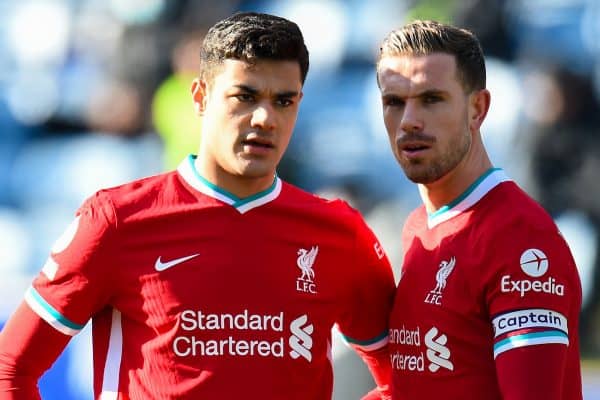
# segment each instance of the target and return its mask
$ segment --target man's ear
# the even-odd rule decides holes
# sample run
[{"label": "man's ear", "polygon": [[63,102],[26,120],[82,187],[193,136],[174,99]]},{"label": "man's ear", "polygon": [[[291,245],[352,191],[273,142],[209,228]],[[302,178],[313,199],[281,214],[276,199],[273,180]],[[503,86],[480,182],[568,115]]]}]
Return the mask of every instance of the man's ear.
[{"label": "man's ear", "polygon": [[194,105],[195,112],[199,115],[203,115],[206,108],[206,104],[208,95],[207,90],[207,85],[205,81],[199,78],[193,80],[190,88]]},{"label": "man's ear", "polygon": [[490,105],[491,98],[489,90],[485,89],[481,89],[473,92],[470,96],[469,103],[469,127],[472,132],[478,132],[488,112]]}]

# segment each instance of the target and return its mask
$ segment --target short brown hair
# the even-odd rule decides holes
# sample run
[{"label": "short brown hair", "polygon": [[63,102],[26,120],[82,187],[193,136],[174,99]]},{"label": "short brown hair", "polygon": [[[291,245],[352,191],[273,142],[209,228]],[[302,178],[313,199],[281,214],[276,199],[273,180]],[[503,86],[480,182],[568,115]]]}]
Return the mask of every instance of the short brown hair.
[{"label": "short brown hair", "polygon": [[249,12],[235,14],[218,22],[207,32],[202,45],[200,57],[200,78],[208,81],[212,79],[215,68],[221,66],[226,59],[234,59],[252,63],[262,60],[297,61],[300,67],[302,85],[304,83],[309,67],[309,55],[301,32],[297,24],[284,18],[268,14]]},{"label": "short brown hair", "polygon": [[455,56],[458,77],[465,91],[469,93],[486,87],[486,74],[485,63],[482,49],[478,39],[471,31],[434,21],[425,20],[416,20],[399,29],[392,31],[383,41],[381,45],[377,65],[384,57],[402,55],[426,55],[439,52]]}]

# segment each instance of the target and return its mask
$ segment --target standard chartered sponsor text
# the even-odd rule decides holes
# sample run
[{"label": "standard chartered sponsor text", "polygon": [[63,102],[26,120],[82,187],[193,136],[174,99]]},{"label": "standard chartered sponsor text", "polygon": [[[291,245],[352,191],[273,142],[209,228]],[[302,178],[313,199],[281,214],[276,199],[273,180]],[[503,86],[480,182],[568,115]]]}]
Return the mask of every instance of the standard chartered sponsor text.
[{"label": "standard chartered sponsor text", "polygon": [[[283,312],[272,314],[253,314],[246,309],[236,314],[225,313],[219,314],[206,313],[200,310],[184,310],[181,315],[180,328],[187,333],[199,332],[198,335],[181,335],[176,337],[173,342],[173,350],[176,355],[181,357],[196,356],[221,356],[225,355],[238,356],[284,357],[284,339],[282,335],[284,328],[284,319]],[[218,333],[220,330],[227,334],[215,339],[209,339],[200,335],[200,333]],[[247,332],[265,333],[264,337],[248,338]],[[243,338],[234,336],[236,332],[246,332]],[[273,337],[272,333],[279,333],[278,337]]]},{"label": "standard chartered sponsor text", "polygon": [[389,339],[392,344],[399,344],[407,347],[408,354],[397,351],[393,352],[390,356],[392,368],[399,370],[420,371],[424,371],[425,367],[425,360],[423,351],[409,351],[410,348],[414,347],[419,348],[421,344],[420,326],[413,329],[406,328],[404,325],[399,329],[390,329],[389,335]]}]

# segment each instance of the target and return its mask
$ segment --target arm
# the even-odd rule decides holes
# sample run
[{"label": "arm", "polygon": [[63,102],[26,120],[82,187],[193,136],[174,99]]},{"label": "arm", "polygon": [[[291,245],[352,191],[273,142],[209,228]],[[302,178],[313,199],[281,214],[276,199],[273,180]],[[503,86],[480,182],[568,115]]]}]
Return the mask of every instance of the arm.
[{"label": "arm", "polygon": [[366,364],[376,384],[376,388],[365,395],[361,400],[391,400],[391,366],[389,356],[388,347],[387,345],[379,349],[369,352],[357,350],[357,352]]},{"label": "arm", "polygon": [[540,218],[539,223],[532,224],[525,219],[515,227],[520,233],[502,235],[506,238],[524,236],[525,240],[513,239],[514,243],[502,244],[496,247],[503,253],[494,255],[494,260],[503,260],[492,281],[489,302],[494,334],[494,356],[499,389],[504,400],[538,400],[581,399],[581,382],[579,356],[578,317],[581,304],[581,287],[574,260],[566,243],[556,228]]},{"label": "arm", "polygon": [[24,301],[18,308],[0,333],[0,400],[40,400],[37,384],[42,374],[48,369],[64,349],[71,337],[56,330],[34,313]]},{"label": "arm", "polygon": [[[358,282],[357,290],[352,293],[353,307],[351,313],[355,316],[361,313],[365,314],[353,321],[359,324],[356,336],[344,336],[346,340],[366,364],[377,387],[364,396],[361,400],[391,400],[391,383],[392,371],[388,345],[388,322],[393,302],[396,287],[391,266],[382,246],[371,230],[363,223],[361,228],[357,229],[358,234],[359,254],[355,259],[359,259],[356,278]],[[358,341],[351,339],[351,337],[366,337],[371,339]],[[373,333],[379,334],[373,338]],[[367,337],[366,332],[370,332]]]},{"label": "arm", "polygon": [[73,221],[54,245],[51,253],[41,272],[35,279],[25,295],[25,300],[17,309],[0,334],[0,400],[21,400],[40,399],[37,383],[40,377],[53,363],[64,349],[72,336],[79,332],[92,315],[105,304],[110,288],[109,279],[110,273],[106,271],[105,265],[110,265],[105,255],[110,250],[105,250],[107,233],[113,225],[110,216],[110,206],[105,202],[94,208],[89,202],[81,208],[77,218]]},{"label": "arm", "polygon": [[498,356],[496,360],[496,367],[498,380],[503,399],[508,400],[561,400],[563,396],[563,383],[566,364],[567,347],[560,344],[545,344],[543,345],[529,346],[511,350]]}]

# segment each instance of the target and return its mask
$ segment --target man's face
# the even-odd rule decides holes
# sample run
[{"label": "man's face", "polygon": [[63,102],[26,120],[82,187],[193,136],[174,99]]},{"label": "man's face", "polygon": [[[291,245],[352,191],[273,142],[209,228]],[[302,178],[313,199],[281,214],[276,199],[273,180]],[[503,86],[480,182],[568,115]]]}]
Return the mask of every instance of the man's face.
[{"label": "man's face", "polygon": [[239,187],[269,186],[272,182],[275,171],[290,141],[297,117],[302,91],[300,68],[296,61],[258,61],[255,65],[229,58],[221,67],[216,70],[211,83],[196,80],[191,88],[198,112],[203,116],[200,151],[198,157],[201,174],[217,185],[236,193]]},{"label": "man's face", "polygon": [[428,184],[437,181],[456,168],[465,158],[471,149],[472,133],[469,124],[470,114],[475,111],[470,106],[470,96],[466,94],[457,76],[455,58],[449,54],[435,53],[429,55],[417,56],[405,55],[384,57],[380,61],[377,70],[382,99],[384,121],[394,155],[409,179],[416,183]]}]

